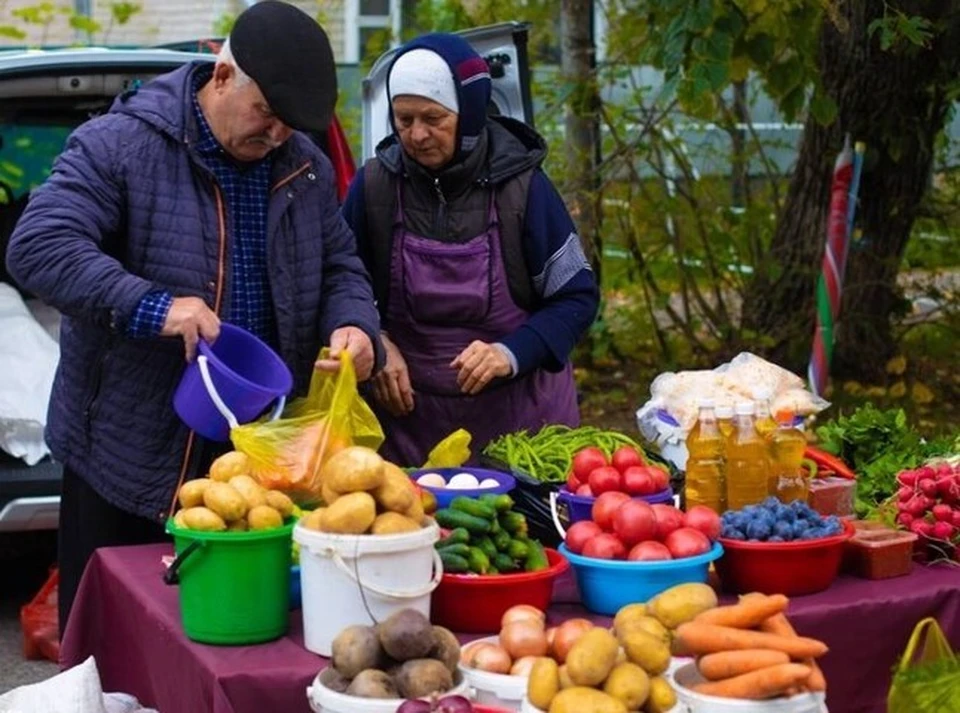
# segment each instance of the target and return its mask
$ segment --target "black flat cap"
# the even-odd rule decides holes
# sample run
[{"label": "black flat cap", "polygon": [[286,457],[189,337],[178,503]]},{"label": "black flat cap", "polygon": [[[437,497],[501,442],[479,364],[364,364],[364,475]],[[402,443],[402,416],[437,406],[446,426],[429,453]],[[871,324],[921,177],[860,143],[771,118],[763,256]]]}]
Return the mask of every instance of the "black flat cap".
[{"label": "black flat cap", "polygon": [[293,5],[277,0],[264,0],[253,5],[239,15],[230,36],[230,48],[237,65],[257,84],[273,111],[283,122],[294,129],[306,131],[321,131],[327,128],[332,118],[337,98],[336,68],[332,49],[326,33],[314,19]]}]

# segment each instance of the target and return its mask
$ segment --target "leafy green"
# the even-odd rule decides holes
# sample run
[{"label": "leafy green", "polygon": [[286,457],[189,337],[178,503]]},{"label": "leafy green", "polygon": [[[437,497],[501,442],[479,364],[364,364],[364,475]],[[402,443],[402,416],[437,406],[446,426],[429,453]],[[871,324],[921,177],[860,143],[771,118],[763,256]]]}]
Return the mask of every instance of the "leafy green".
[{"label": "leafy green", "polygon": [[908,424],[905,412],[901,409],[880,410],[868,403],[847,416],[843,415],[817,429],[821,448],[842,458],[857,474],[856,512],[858,516],[866,516],[897,490],[896,475],[902,470],[917,467],[929,458],[951,452],[951,441],[943,438],[928,442]]}]

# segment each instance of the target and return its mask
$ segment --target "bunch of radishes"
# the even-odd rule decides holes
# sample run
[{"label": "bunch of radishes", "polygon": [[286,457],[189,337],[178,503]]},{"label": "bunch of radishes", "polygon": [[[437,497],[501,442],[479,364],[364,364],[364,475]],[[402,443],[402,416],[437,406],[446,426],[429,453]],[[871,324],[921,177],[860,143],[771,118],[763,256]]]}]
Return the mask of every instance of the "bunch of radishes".
[{"label": "bunch of radishes", "polygon": [[952,557],[960,560],[960,539],[960,458],[955,460],[930,463],[914,470],[904,470],[896,477],[900,486],[896,497],[898,514],[896,520],[899,525],[915,533],[926,540],[957,545]]}]

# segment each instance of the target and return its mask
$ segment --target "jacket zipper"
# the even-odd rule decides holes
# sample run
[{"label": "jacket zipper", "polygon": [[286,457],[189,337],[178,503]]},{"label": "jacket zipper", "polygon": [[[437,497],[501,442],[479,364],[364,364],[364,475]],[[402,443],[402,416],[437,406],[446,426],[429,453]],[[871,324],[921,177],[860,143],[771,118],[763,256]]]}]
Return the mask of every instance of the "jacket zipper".
[{"label": "jacket zipper", "polygon": [[434,189],[439,201],[439,206],[436,219],[435,230],[437,236],[442,239],[446,234],[447,202],[438,178],[434,178]]},{"label": "jacket zipper", "polygon": [[84,411],[84,421],[88,437],[89,437],[92,423],[92,417],[99,402],[101,391],[104,365],[106,358],[110,351],[109,345],[103,352],[99,354],[95,364],[94,373],[94,379],[92,393]]}]

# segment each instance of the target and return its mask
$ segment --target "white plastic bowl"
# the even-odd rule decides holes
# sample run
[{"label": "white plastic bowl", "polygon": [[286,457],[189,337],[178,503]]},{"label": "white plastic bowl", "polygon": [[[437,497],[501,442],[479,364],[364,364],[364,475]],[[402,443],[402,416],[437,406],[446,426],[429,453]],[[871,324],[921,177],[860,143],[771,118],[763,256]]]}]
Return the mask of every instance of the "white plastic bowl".
[{"label": "white plastic bowl", "polygon": [[[306,690],[307,697],[311,710],[315,713],[396,713],[397,708],[403,703],[405,699],[381,699],[365,698],[339,693],[325,686],[320,679],[321,672],[317,674],[313,682]],[[460,695],[470,697],[469,685],[461,674],[459,683],[443,695]]]},{"label": "white plastic bowl", "polygon": [[724,698],[699,694],[688,687],[706,681],[698,672],[695,664],[689,663],[672,672],[668,672],[667,676],[677,693],[679,710],[683,713],[828,713],[825,702],[825,693],[805,693],[785,698],[780,698],[763,701],[755,701]]},{"label": "white plastic bowl", "polygon": [[[465,666],[461,664],[459,668],[464,678],[474,692],[474,701],[481,705],[503,708],[514,711],[520,711],[522,701],[526,694],[528,676],[519,676],[491,673]],[[499,636],[493,636],[476,640],[470,643],[483,642],[499,644]]]}]

